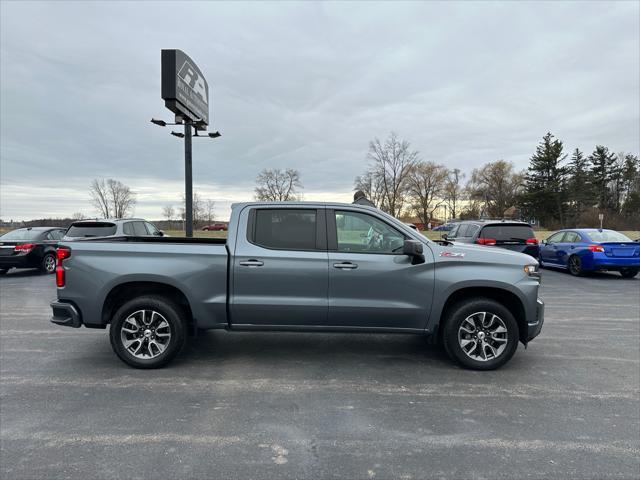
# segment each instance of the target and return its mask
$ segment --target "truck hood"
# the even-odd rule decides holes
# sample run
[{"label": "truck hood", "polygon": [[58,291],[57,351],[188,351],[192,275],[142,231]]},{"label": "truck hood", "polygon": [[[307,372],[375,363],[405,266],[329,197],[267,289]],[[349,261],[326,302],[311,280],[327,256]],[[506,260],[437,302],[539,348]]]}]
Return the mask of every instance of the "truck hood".
[{"label": "truck hood", "polygon": [[504,249],[497,247],[489,247],[471,244],[454,242],[453,244],[444,246],[435,244],[435,248],[431,247],[437,260],[454,260],[459,259],[471,262],[488,263],[498,263],[511,264],[520,266],[529,265],[538,265],[538,260],[529,255]]}]

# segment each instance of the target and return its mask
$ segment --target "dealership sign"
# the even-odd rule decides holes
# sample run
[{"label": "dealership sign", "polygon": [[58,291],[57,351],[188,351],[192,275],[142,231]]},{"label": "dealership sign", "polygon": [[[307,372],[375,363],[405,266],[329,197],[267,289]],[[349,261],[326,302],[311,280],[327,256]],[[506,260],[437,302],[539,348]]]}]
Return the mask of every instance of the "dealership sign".
[{"label": "dealership sign", "polygon": [[179,49],[161,50],[161,97],[165,102],[165,106],[177,115],[181,116],[193,122],[197,129],[205,130],[209,122],[209,87],[201,71],[192,59]]}]

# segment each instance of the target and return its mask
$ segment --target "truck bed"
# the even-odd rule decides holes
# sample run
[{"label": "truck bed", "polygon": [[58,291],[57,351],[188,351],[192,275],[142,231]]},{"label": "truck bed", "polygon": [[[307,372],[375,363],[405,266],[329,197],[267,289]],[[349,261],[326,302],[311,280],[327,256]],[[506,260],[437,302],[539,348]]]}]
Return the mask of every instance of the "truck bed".
[{"label": "truck bed", "polygon": [[172,286],[186,297],[191,306],[194,319],[202,328],[221,328],[227,325],[226,313],[228,253],[225,238],[137,237],[105,237],[71,241],[63,241],[58,245],[71,249],[70,257],[63,262],[67,274],[66,287],[58,291],[59,297],[76,304],[84,316],[83,323],[88,326],[105,324],[101,314],[103,307],[116,286],[120,289],[137,289],[143,284],[156,283]]}]

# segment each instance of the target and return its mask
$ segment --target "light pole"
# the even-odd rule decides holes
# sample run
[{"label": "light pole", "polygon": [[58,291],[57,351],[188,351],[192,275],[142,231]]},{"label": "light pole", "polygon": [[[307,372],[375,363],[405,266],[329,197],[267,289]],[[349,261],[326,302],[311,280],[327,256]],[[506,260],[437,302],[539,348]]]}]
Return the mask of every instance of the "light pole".
[{"label": "light pole", "polygon": [[192,137],[213,139],[221,136],[220,132],[208,132],[207,137],[198,135],[197,128],[194,135],[192,135],[192,126],[193,122],[189,120],[176,117],[176,123],[169,123],[162,120],[155,119],[151,119],[151,123],[163,127],[167,125],[184,125],[184,133],[172,131],[171,135],[185,139],[185,233],[186,237],[193,237],[193,193],[192,170]]}]

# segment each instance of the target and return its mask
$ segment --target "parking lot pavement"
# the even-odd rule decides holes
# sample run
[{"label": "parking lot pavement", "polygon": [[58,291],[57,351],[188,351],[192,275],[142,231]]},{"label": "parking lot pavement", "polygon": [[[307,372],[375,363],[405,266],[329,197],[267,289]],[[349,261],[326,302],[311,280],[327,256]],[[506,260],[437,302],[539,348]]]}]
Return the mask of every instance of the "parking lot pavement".
[{"label": "parking lot pavement", "polygon": [[170,367],[146,372],[126,367],[111,351],[106,331],[56,327],[48,322],[50,300],[55,296],[54,278],[22,270],[0,278],[0,429],[0,478],[160,478],[366,478],[637,478],[640,474],[640,279],[624,280],[615,274],[575,279],[564,273],[544,270],[542,296],[547,304],[544,332],[500,371],[469,372],[453,365],[437,348],[426,346],[422,338],[402,335],[375,335],[209,332],[196,339]]}]

